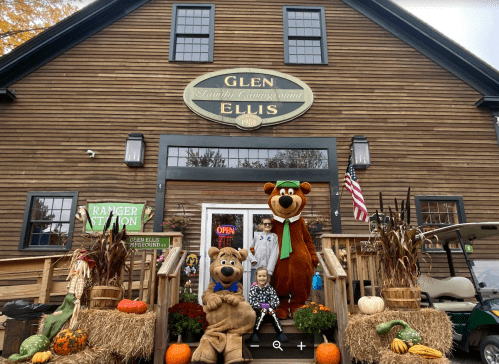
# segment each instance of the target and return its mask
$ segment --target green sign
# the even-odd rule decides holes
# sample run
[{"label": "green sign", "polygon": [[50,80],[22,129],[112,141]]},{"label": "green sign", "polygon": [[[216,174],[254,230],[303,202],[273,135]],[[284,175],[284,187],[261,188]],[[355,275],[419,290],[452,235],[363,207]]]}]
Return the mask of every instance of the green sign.
[{"label": "green sign", "polygon": [[313,105],[313,93],[309,86],[297,78],[277,71],[249,68],[237,68],[208,73],[199,77],[191,82],[184,91],[184,102],[193,112],[207,119],[228,125],[232,125],[245,130],[253,130],[263,126],[276,125],[293,119],[303,114]]},{"label": "green sign", "polygon": [[170,236],[140,235],[135,235],[128,238],[127,241],[130,245],[131,248],[140,249],[169,249],[170,243]]},{"label": "green sign", "polygon": [[[127,232],[138,232],[142,231],[143,221],[144,203],[105,202],[100,202],[98,203],[88,203],[88,210],[93,227],[93,231],[97,232],[102,232],[105,224],[111,212],[113,212],[113,223],[111,223],[110,227],[111,229],[113,224],[119,216],[119,224],[120,230],[125,224]],[[85,230],[88,231],[92,231],[89,222],[87,220]]]},{"label": "green sign", "polygon": [[467,253],[472,253],[473,251],[473,246],[471,245],[465,245],[465,249]]}]

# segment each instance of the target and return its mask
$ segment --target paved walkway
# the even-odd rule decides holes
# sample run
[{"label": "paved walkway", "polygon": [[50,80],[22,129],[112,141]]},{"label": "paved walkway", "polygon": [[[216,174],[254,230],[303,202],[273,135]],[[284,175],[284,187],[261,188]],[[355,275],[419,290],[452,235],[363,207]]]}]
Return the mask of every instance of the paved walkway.
[{"label": "paved walkway", "polygon": [[450,359],[452,363],[461,364],[480,364],[482,363],[480,357],[480,355],[478,351],[473,351],[469,353],[459,350],[455,350],[452,355],[449,359]]}]

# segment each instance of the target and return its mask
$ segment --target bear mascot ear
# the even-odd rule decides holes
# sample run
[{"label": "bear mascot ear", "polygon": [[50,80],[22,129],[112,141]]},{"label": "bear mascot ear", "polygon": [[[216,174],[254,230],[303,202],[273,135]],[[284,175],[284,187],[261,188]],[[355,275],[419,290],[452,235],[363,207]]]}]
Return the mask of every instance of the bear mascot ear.
[{"label": "bear mascot ear", "polygon": [[306,194],[310,193],[311,189],[311,185],[307,182],[304,182],[300,184],[300,188],[304,194]]},{"label": "bear mascot ear", "polygon": [[[269,182],[264,185],[264,192],[269,195],[271,194],[275,187],[276,186],[272,183]],[[310,188],[310,185],[309,186]]]},{"label": "bear mascot ear", "polygon": [[218,248],[214,247],[210,247],[208,251],[208,255],[209,255],[211,259],[215,259],[220,251]]},{"label": "bear mascot ear", "polygon": [[242,263],[248,256],[248,250],[246,249],[240,249],[239,251],[238,249],[239,259]]}]

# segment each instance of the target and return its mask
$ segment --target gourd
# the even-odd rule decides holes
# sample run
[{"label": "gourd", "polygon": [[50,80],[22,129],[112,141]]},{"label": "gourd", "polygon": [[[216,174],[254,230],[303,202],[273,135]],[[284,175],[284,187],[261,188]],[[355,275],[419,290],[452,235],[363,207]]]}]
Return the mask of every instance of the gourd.
[{"label": "gourd", "polygon": [[31,362],[33,363],[44,364],[48,363],[51,357],[51,353],[50,351],[47,351],[43,352],[37,352],[33,357]]},{"label": "gourd", "polygon": [[409,353],[411,353],[416,354],[424,358],[429,359],[433,359],[440,358],[444,355],[440,351],[423,345],[415,345],[408,349]]},{"label": "gourd", "polygon": [[358,306],[360,310],[363,314],[373,314],[381,312],[383,312],[384,308],[384,302],[382,298],[381,297],[373,296],[365,296],[360,298],[358,302]]},{"label": "gourd", "polygon": [[325,335],[323,335],[324,339],[324,343],[320,344],[316,350],[316,359],[318,364],[339,364],[341,359],[340,352],[337,346],[333,343],[329,343]]},{"label": "gourd", "polygon": [[392,351],[399,354],[404,354],[408,352],[408,347],[405,342],[399,339],[395,338],[392,342],[390,346]]},{"label": "gourd", "polygon": [[410,327],[405,321],[401,320],[393,320],[388,322],[377,325],[377,334],[382,335],[388,334],[392,327],[395,326],[400,325],[404,327],[403,329],[397,332],[396,337],[397,338],[403,341],[410,346],[422,343],[421,337],[418,332]]},{"label": "gourd", "polygon": [[53,347],[55,353],[62,355],[66,355],[79,352],[85,348],[87,341],[87,334],[80,330],[70,331],[72,330],[65,329],[60,332],[54,339],[54,343]]},{"label": "gourd", "polygon": [[118,303],[117,309],[122,312],[129,313],[142,314],[146,312],[147,310],[147,305],[145,302],[141,301],[133,301],[128,299],[124,299]]},{"label": "gourd", "polygon": [[172,344],[167,350],[165,356],[166,364],[189,364],[191,359],[191,349],[187,344],[181,343],[181,334],[178,337],[177,343]]}]

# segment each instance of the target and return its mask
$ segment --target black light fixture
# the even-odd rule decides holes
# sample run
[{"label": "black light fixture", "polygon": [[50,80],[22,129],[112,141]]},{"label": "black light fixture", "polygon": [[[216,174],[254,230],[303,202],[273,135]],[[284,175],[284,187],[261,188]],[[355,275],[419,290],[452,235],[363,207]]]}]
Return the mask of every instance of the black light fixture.
[{"label": "black light fixture", "polygon": [[369,144],[366,137],[357,135],[352,137],[351,149],[352,157],[352,166],[356,169],[367,169],[370,165],[370,159]]},{"label": "black light fixture", "polygon": [[144,163],[145,143],[143,134],[139,133],[131,133],[127,139],[126,144],[124,162],[127,166],[132,167],[143,167]]}]

